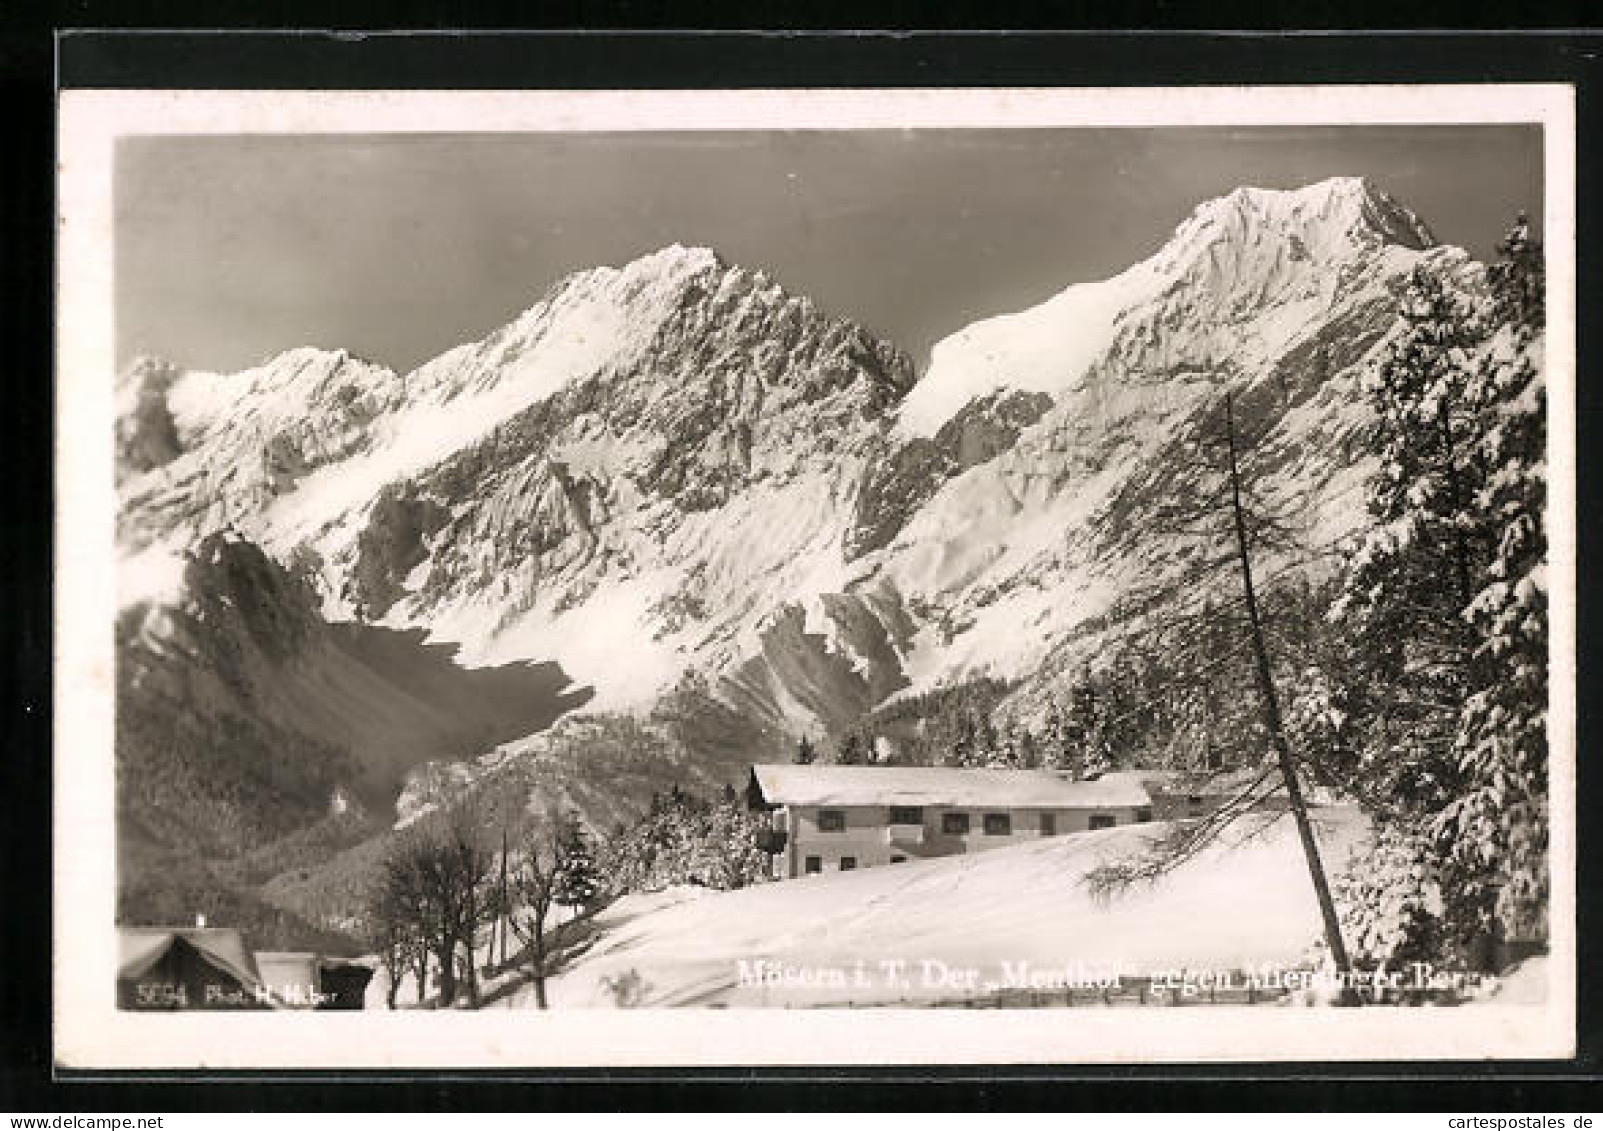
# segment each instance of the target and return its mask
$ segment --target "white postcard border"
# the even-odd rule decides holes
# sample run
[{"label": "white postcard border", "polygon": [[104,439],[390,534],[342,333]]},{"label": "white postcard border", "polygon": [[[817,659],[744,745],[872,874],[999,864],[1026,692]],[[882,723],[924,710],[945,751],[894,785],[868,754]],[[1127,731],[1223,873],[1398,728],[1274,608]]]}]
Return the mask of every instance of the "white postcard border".
[{"label": "white postcard border", "polygon": [[[1575,1042],[1575,862],[1574,91],[1566,85],[1463,85],[1094,89],[567,91],[64,91],[60,98],[58,186],[56,596],[54,880],[55,1034],[57,1063],[76,1068],[409,1068],[974,1063],[978,1064],[1569,1058]],[[1548,1005],[1399,1010],[1195,1009],[1076,1011],[731,1010],[537,1011],[150,1015],[115,1009],[113,690],[115,591],[112,380],[114,369],[113,152],[118,138],[142,134],[511,132],[528,131],[1463,124],[1537,122],[1544,127],[1546,245],[1549,251],[1550,558],[1553,925]]]}]

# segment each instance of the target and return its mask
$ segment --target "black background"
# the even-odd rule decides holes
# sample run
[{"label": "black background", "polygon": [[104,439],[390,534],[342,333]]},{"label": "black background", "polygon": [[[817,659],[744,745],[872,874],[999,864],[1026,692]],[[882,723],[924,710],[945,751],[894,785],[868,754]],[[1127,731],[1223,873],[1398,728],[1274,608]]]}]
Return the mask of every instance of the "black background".
[{"label": "black background", "polygon": [[[1590,455],[1601,397],[1587,376],[1599,333],[1597,154],[1603,37],[1591,32],[1326,34],[1228,33],[797,33],[797,27],[976,26],[975,13],[952,3],[740,12],[681,6],[669,12],[630,3],[516,13],[586,27],[751,25],[756,16],[791,16],[791,28],[758,33],[615,32],[445,35],[244,32],[243,27],[374,26],[377,4],[353,18],[334,4],[256,3],[239,15],[220,5],[80,3],[0,13],[0,152],[9,158],[0,179],[0,315],[7,445],[0,451],[0,602],[7,630],[0,784],[0,1110],[37,1114],[112,1111],[638,1108],[713,1109],[1105,1108],[1168,1111],[1219,1108],[1511,1111],[1567,1115],[1600,1108],[1599,920],[1598,773],[1588,754],[1597,709],[1588,696],[1597,618],[1587,595],[1598,465]],[[50,1036],[50,703],[53,141],[57,67],[62,85],[115,87],[386,88],[1215,85],[1245,83],[1570,82],[1578,89],[1579,718],[1580,1057],[1565,1063],[994,1068],[632,1071],[422,1074],[234,1074],[227,1080],[155,1073],[118,1080],[52,1071]],[[1446,19],[1492,27],[1516,17],[1559,27],[1582,22],[1578,3],[1545,12],[1440,7]],[[385,27],[460,27],[470,16],[443,3],[386,3]],[[1247,9],[1249,20],[1271,15],[1317,29],[1357,18],[1354,6],[1325,3],[1291,12]],[[1119,14],[1157,26],[1226,26],[1161,3]],[[226,15],[238,24],[233,32],[52,33],[60,28],[205,26]],[[1373,5],[1382,20],[1401,26],[1437,23],[1429,14]]]}]

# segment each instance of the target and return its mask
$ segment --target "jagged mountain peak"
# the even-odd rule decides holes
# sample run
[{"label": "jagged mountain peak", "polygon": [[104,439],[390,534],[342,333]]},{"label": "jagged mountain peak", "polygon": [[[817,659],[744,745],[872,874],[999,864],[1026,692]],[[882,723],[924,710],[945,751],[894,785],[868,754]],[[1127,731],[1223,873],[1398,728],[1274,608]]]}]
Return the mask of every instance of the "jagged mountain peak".
[{"label": "jagged mountain peak", "polygon": [[274,387],[287,383],[311,380],[324,380],[348,367],[352,371],[367,371],[394,376],[393,371],[381,364],[358,356],[348,349],[302,345],[283,350],[241,370],[228,373],[214,373],[210,375],[238,385],[251,385],[258,388]]},{"label": "jagged mountain peak", "polygon": [[728,269],[731,265],[713,248],[702,245],[687,245],[675,242],[637,257],[621,269],[626,274],[633,273],[639,275],[653,274],[673,278],[684,278],[704,271]]},{"label": "jagged mountain peak", "polygon": [[352,359],[350,352],[344,348],[330,349],[308,345],[303,345],[281,351],[268,359],[258,367],[263,369],[272,368],[277,369],[293,366],[320,364],[331,366],[342,364]]},{"label": "jagged mountain peak", "polygon": [[[1075,284],[1031,309],[978,321],[935,344],[927,372],[901,407],[898,426],[904,435],[931,437],[971,401],[1000,389],[1041,392],[1057,398],[1074,387],[1124,339],[1121,366],[1161,370],[1188,360],[1170,346],[1200,343],[1203,354],[1242,348],[1266,336],[1275,350],[1282,335],[1368,276],[1363,266],[1380,256],[1418,253],[1436,244],[1427,226],[1415,214],[1362,177],[1337,177],[1292,189],[1241,187],[1199,205],[1155,254],[1110,279]],[[1151,329],[1143,335],[1135,327],[1144,321]],[[1208,333],[1227,335],[1211,342]]]},{"label": "jagged mountain peak", "polygon": [[140,354],[128,361],[117,373],[116,383],[121,386],[167,374],[176,374],[181,368],[170,359],[155,354]]},{"label": "jagged mountain peak", "polygon": [[1198,206],[1153,261],[1156,268],[1180,264],[1213,244],[1290,243],[1296,256],[1327,262],[1348,257],[1355,251],[1389,243],[1418,251],[1434,246],[1436,239],[1421,219],[1366,178],[1343,175],[1287,190],[1244,185]]},{"label": "jagged mountain peak", "polygon": [[526,315],[565,295],[606,293],[628,303],[680,295],[698,280],[710,275],[726,273],[734,269],[720,254],[710,247],[675,242],[637,256],[619,265],[603,266],[579,270],[560,279]]},{"label": "jagged mountain peak", "polygon": [[1335,176],[1291,188],[1275,188],[1252,185],[1240,185],[1228,193],[1200,205],[1196,211],[1205,211],[1221,202],[1244,204],[1266,211],[1281,209],[1297,211],[1311,206],[1324,213],[1345,207],[1362,207],[1366,201],[1386,196],[1369,178],[1362,176]]},{"label": "jagged mountain peak", "polygon": [[648,346],[651,338],[693,292],[708,290],[712,277],[728,277],[735,270],[712,248],[671,243],[621,264],[581,269],[557,279],[536,302],[480,340],[459,345],[420,365],[403,379],[411,395],[435,393],[446,398],[504,383],[506,377],[518,378],[532,400],[559,387],[570,378],[587,376],[610,364],[626,364]]}]

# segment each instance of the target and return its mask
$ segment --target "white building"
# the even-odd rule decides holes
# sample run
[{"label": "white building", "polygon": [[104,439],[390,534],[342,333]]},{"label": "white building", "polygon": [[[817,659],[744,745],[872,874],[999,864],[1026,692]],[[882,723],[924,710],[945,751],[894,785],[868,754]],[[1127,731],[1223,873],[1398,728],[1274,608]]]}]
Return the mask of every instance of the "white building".
[{"label": "white building", "polygon": [[1106,774],[1094,780],[1073,781],[1051,771],[913,767],[766,764],[753,766],[746,796],[751,807],[769,814],[770,826],[763,846],[772,854],[774,877],[785,878],[984,850],[1030,840],[1152,820],[1152,800],[1135,774]]}]

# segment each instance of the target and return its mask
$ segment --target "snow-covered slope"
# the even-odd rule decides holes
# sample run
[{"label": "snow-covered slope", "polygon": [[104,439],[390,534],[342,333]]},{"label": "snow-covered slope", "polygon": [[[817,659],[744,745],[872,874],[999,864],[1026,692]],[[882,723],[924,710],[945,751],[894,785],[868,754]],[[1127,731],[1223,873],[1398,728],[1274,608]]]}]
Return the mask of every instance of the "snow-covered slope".
[{"label": "snow-covered slope", "polygon": [[[1157,253],[1111,279],[1074,285],[1032,309],[977,322],[935,344],[928,372],[897,414],[902,432],[929,437],[975,397],[1001,389],[1043,392],[1055,397],[1072,389],[1103,357],[1124,330],[1141,322],[1152,304],[1178,298],[1184,311],[1202,316],[1190,321],[1180,343],[1194,353],[1199,341],[1220,346],[1217,357],[1235,357],[1242,349],[1275,350],[1336,296],[1363,261],[1388,248],[1420,251],[1435,243],[1425,223],[1361,178],[1336,178],[1295,190],[1243,188],[1200,206]],[[1148,334],[1139,340],[1145,366],[1173,366],[1172,343]]]},{"label": "snow-covered slope", "polygon": [[[1165,970],[1241,971],[1262,965],[1288,967],[1305,958],[1320,932],[1319,915],[1294,827],[1285,815],[1265,830],[1256,816],[1157,882],[1107,899],[1094,898],[1083,877],[1098,865],[1139,852],[1168,825],[1127,826],[978,853],[768,884],[736,891],[629,896],[600,915],[598,942],[548,987],[553,1008],[615,1006],[623,986],[638,1006],[909,1004],[982,996],[1005,978],[1004,962],[1049,976],[1062,970],[1140,978]],[[1315,821],[1326,863],[1338,869],[1365,829],[1363,820],[1353,809],[1316,810]],[[791,984],[751,984],[752,971],[791,972]],[[944,972],[976,970],[972,986],[959,985]],[[530,990],[505,999],[514,1008],[532,1005]],[[834,971],[846,975],[846,984],[824,984]],[[880,963],[904,962],[898,978]]]}]

